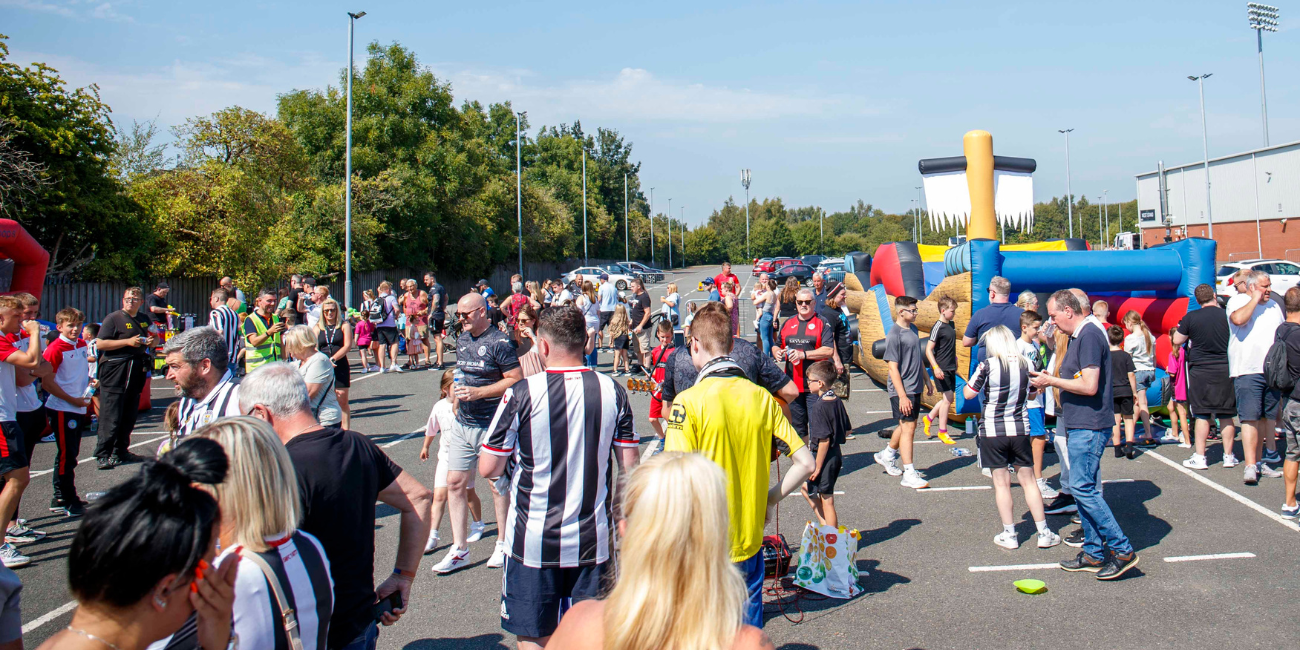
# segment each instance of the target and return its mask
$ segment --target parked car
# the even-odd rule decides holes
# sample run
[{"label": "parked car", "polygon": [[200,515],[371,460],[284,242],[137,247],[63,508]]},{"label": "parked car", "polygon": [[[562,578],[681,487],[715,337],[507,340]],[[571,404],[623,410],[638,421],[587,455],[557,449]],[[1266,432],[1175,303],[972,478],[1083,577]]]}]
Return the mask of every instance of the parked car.
[{"label": "parked car", "polygon": [[844,272],[844,262],[843,258],[828,258],[815,268],[817,272],[825,274],[832,271]]},{"label": "parked car", "polygon": [[581,267],[570,272],[566,276],[567,281],[571,281],[583,282],[590,281],[594,285],[598,285],[601,273],[609,273],[609,281],[614,283],[615,287],[619,290],[626,290],[630,285],[631,281],[635,276],[624,274],[618,274],[612,273],[600,267],[591,266],[589,267]]},{"label": "parked car", "polygon": [[795,262],[799,261],[788,257],[775,257],[773,258],[761,258],[754,265],[752,273],[756,275],[760,273],[771,273],[782,264]]},{"label": "parked car", "polygon": [[648,284],[652,281],[647,275],[625,264],[613,263],[600,266],[602,270],[611,275],[611,279],[615,275],[625,275],[634,278],[641,279],[644,284]]},{"label": "parked car", "polygon": [[621,264],[642,275],[647,282],[662,282],[665,276],[664,271],[635,261],[626,261]]},{"label": "parked car", "polygon": [[753,269],[756,271],[758,266],[765,263],[769,262],[774,258],[768,257],[762,258],[757,258],[753,260],[752,265]]},{"label": "parked car", "polygon": [[821,264],[827,257],[822,255],[810,254],[801,257],[800,261],[805,264],[815,268]]},{"label": "parked car", "polygon": [[1232,276],[1242,269],[1259,270],[1269,274],[1272,285],[1271,292],[1282,296],[1286,291],[1300,283],[1300,264],[1284,260],[1274,259],[1258,259],[1239,262],[1230,262],[1223,265],[1216,271],[1216,294],[1222,303],[1238,293],[1231,281]]},{"label": "parked car", "polygon": [[812,266],[795,261],[794,263],[783,265],[775,271],[770,274],[771,278],[777,282],[778,286],[783,285],[789,277],[794,277],[803,285],[810,285],[814,271]]}]

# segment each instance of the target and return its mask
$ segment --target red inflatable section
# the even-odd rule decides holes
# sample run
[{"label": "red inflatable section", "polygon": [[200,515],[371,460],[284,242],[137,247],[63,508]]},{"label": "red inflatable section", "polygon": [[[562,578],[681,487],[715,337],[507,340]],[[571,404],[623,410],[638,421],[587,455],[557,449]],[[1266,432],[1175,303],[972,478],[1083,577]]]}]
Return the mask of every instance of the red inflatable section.
[{"label": "red inflatable section", "polygon": [[1118,296],[1099,296],[1091,299],[1090,303],[1103,299],[1109,306],[1108,324],[1115,324],[1122,326],[1121,320],[1128,311],[1135,311],[1139,314],[1156,339],[1155,364],[1164,370],[1171,346],[1168,334],[1171,329],[1175,328],[1187,312],[1188,298],[1171,299],[1165,298],[1137,298]]},{"label": "red inflatable section", "polygon": [[887,294],[891,296],[898,296],[907,295],[903,282],[897,251],[893,244],[883,244],[877,248],[872,259],[870,275],[870,279],[872,286],[879,284],[884,286]]},{"label": "red inflatable section", "polygon": [[42,292],[50,256],[23,227],[15,221],[7,219],[0,219],[0,259],[9,259],[14,262],[14,266],[8,294],[27,292],[40,299]]}]

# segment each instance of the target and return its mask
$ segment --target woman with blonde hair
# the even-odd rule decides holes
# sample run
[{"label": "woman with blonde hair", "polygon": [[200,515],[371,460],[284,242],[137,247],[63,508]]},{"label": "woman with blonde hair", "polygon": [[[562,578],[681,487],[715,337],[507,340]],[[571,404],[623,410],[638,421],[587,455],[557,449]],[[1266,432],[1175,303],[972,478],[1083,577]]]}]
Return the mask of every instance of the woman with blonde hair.
[{"label": "woman with blonde hair", "polygon": [[729,314],[731,325],[731,330],[733,337],[739,335],[739,308],[738,287],[735,282],[727,281],[722,284],[721,288],[721,299]]},{"label": "woman with blonde hair", "polygon": [[[597,293],[595,287],[591,281],[584,281],[581,286],[581,292],[577,297],[575,304],[582,313],[588,337],[592,335],[593,331],[598,333],[601,328]],[[598,365],[598,351],[594,347],[583,356],[587,367],[594,368]]]},{"label": "woman with blonde hair", "polygon": [[350,388],[350,363],[348,355],[352,348],[353,333],[351,324],[343,318],[341,305],[334,299],[330,298],[320,305],[321,315],[315,326],[318,350],[328,356],[334,367],[335,375],[334,391],[342,414],[341,425],[343,429],[350,429],[350,407],[348,403]]},{"label": "woman with blonde hair", "polygon": [[[223,418],[196,431],[195,438],[207,438],[220,444],[230,462],[224,481],[211,486],[222,514],[217,548],[221,554],[213,564],[220,566],[229,555],[240,555],[235,586],[233,626],[242,650],[255,649],[274,650],[281,639],[287,647],[295,647],[286,634],[298,637],[304,648],[318,648],[326,635],[333,604],[333,587],[328,558],[319,540],[296,527],[303,514],[296,474],[286,449],[268,423],[251,417]],[[288,633],[276,613],[284,607],[276,601],[282,596],[296,607],[297,629]]]},{"label": "woman with blonde hair", "polygon": [[616,307],[608,326],[609,335],[612,341],[613,353],[613,365],[611,371],[611,376],[616,377],[620,376],[619,365],[621,361],[624,368],[624,373],[630,375],[629,347],[630,337],[630,319],[626,306],[620,303]]},{"label": "woman with blonde hair", "polygon": [[[1155,350],[1155,338],[1139,314],[1133,310],[1128,310],[1121,319],[1122,325],[1130,333],[1124,338],[1123,348],[1132,358],[1135,368],[1136,391],[1135,398],[1135,413],[1143,428],[1143,435],[1137,439],[1139,444],[1150,445],[1159,444],[1152,427],[1147,396],[1147,390],[1154,384],[1155,378],[1154,354]],[[1164,442],[1176,443],[1178,438],[1167,431]]]},{"label": "woman with blonde hair", "polygon": [[1019,294],[1015,305],[1023,310],[1029,310],[1038,311],[1039,301],[1037,295],[1033,292],[1029,290],[1024,290]]},{"label": "woman with blonde hair", "polygon": [[[761,650],[775,647],[761,629],[742,624],[742,614],[748,596],[744,581],[729,556],[727,493],[722,469],[698,453],[664,452],[632,471],[626,487],[623,508],[625,519],[619,522],[622,549],[617,580],[606,599],[577,602],[565,615],[548,645],[556,648],[590,650]],[[674,544],[662,544],[663,539],[676,540]]]},{"label": "woman with blonde hair", "polygon": [[665,296],[660,298],[661,306],[661,313],[666,316],[675,327],[679,324],[679,318],[680,296],[678,292],[678,288],[676,283],[669,283],[666,287]]},{"label": "woman with blonde hair", "polygon": [[526,281],[525,288],[529,298],[529,303],[535,311],[539,311],[543,308],[543,304],[545,297],[537,281]]},{"label": "woman with blonde hair", "polygon": [[334,390],[336,381],[334,367],[328,356],[317,350],[317,338],[313,330],[305,325],[297,325],[286,331],[282,337],[283,345],[286,355],[296,363],[297,368],[307,385],[312,412],[322,426],[331,427],[341,423],[342,413]]}]

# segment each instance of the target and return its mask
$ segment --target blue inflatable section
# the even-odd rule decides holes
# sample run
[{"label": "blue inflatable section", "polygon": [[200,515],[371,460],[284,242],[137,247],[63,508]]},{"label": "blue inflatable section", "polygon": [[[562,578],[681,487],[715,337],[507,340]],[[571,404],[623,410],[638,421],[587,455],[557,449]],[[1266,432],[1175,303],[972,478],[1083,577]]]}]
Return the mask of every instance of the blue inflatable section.
[{"label": "blue inflatable section", "polygon": [[945,279],[946,275],[943,262],[924,262],[923,267],[925,288],[925,292],[927,296]]}]

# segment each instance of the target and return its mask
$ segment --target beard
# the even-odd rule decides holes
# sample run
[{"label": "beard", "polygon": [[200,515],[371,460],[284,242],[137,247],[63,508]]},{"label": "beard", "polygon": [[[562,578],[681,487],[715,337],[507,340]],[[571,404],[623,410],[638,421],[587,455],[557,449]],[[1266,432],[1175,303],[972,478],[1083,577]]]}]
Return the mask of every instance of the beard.
[{"label": "beard", "polygon": [[208,389],[204,382],[197,374],[193,374],[185,381],[177,380],[176,385],[176,390],[185,397],[195,400],[200,400],[207,395]]}]

